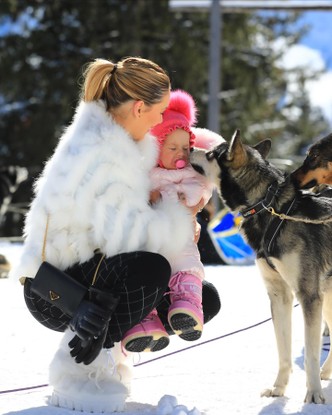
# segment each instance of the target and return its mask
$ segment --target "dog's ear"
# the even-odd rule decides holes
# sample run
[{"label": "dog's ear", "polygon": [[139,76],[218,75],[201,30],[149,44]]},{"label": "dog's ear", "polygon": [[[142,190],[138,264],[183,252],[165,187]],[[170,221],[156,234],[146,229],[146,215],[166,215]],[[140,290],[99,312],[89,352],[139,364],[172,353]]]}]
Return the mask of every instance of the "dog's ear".
[{"label": "dog's ear", "polygon": [[272,143],[270,139],[265,139],[257,144],[252,148],[254,148],[259,152],[264,159],[266,158],[269,153],[271,149]]},{"label": "dog's ear", "polygon": [[247,153],[241,139],[240,130],[237,129],[233,135],[231,140],[227,154],[227,160],[231,162],[232,162],[232,167],[235,168],[239,168],[243,166],[247,161],[248,158]]}]

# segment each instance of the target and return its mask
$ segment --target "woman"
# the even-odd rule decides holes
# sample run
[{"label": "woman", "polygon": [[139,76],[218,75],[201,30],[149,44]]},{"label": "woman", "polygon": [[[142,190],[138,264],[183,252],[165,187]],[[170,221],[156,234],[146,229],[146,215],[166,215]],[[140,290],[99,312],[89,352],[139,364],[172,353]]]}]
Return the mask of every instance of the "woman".
[{"label": "woman", "polygon": [[[161,202],[153,206],[149,204],[149,172],[156,162],[158,151],[155,141],[147,132],[162,120],[162,113],[167,107],[170,95],[170,82],[166,73],[155,63],[141,58],[129,57],[114,64],[110,61],[98,59],[87,66],[81,99],[72,122],[61,138],[55,151],[35,185],[35,197],[26,218],[24,231],[25,241],[20,263],[11,273],[24,283],[25,297],[29,309],[38,321],[52,329],[66,332],[50,368],[50,383],[53,387],[52,404],[73,409],[93,412],[122,411],[129,392],[130,372],[119,345],[124,333],[140,321],[158,305],[167,289],[170,273],[170,267],[167,258],[181,248],[192,231],[194,213],[175,202]],[[55,307],[56,300],[42,298],[34,292],[34,278],[43,260],[66,272],[70,286],[61,299],[61,306]]]}]

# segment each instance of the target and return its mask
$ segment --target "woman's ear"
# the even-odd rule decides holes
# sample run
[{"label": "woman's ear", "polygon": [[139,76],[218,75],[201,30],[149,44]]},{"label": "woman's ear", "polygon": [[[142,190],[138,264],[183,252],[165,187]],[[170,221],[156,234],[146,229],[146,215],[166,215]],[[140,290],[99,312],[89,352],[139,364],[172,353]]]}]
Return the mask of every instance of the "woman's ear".
[{"label": "woman's ear", "polygon": [[141,114],[143,110],[144,104],[145,103],[141,100],[136,100],[133,106],[133,111],[135,116],[139,118],[141,117]]}]

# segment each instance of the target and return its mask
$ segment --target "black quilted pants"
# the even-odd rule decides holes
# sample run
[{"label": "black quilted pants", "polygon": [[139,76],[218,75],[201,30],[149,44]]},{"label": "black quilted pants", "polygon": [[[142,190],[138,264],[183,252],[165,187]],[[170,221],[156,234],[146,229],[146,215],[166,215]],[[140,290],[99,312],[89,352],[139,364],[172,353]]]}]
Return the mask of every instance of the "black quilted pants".
[{"label": "black quilted pants", "polygon": [[[120,254],[110,258],[102,258],[102,254],[97,254],[90,260],[82,264],[78,264],[64,271],[69,275],[88,287],[93,281],[96,288],[120,297],[119,303],[113,315],[109,325],[105,346],[109,347],[115,342],[119,342],[127,331],[138,323],[156,307],[159,315],[167,331],[172,335],[172,331],[167,322],[167,313],[170,303],[168,293],[168,283],[171,275],[171,271],[168,261],[160,255],[147,252],[136,252]],[[64,331],[68,326],[70,318],[59,309],[30,291],[31,281],[27,279],[24,288],[25,301],[32,315],[43,325],[53,330]],[[207,322],[219,312],[220,302],[217,290],[212,284],[203,281],[203,301],[204,321]]]}]

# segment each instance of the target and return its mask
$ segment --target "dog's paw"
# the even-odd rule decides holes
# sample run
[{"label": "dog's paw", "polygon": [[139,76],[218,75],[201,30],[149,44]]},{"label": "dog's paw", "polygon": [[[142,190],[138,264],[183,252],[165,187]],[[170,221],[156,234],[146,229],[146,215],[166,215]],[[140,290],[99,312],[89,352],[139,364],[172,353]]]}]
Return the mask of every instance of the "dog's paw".
[{"label": "dog's paw", "polygon": [[266,389],[262,391],[260,396],[263,397],[279,397],[284,396],[284,394],[285,388],[275,387],[271,388],[273,389]]},{"label": "dog's paw", "polygon": [[305,397],[304,402],[307,403],[324,404],[325,402],[325,398],[322,391],[323,390],[313,391],[308,390]]},{"label": "dog's paw", "polygon": [[321,380],[330,380],[331,378],[331,370],[326,369],[323,367],[321,371],[320,376]]},{"label": "dog's paw", "polygon": [[332,371],[332,356],[329,354],[327,359],[325,361],[321,368],[320,377],[323,380],[327,380],[331,379]]}]

